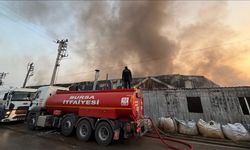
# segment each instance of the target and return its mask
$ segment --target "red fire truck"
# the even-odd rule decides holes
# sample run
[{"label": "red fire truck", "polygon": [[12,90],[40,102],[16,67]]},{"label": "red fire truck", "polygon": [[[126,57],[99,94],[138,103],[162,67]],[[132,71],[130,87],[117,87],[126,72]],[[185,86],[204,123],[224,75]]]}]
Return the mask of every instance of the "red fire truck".
[{"label": "red fire truck", "polygon": [[88,141],[93,134],[97,143],[103,145],[109,145],[114,140],[118,140],[120,137],[127,138],[131,135],[140,136],[144,134],[147,130],[146,122],[144,117],[143,100],[140,90],[136,89],[123,89],[121,90],[113,90],[91,91],[62,91],[58,90],[55,94],[49,97],[45,100],[44,106],[34,107],[29,113],[27,119],[27,124],[29,129],[34,129],[42,127],[52,127],[61,129],[61,133],[66,136],[69,136],[75,130],[78,139],[84,141]]}]

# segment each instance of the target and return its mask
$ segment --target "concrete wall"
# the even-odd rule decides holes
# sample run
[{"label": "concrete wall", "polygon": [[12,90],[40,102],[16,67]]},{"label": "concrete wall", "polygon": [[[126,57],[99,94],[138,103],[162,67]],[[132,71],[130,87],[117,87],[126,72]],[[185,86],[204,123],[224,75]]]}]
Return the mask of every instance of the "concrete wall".
[{"label": "concrete wall", "polygon": [[[184,89],[162,90],[144,90],[144,96],[145,114],[151,117],[155,120],[160,117],[165,116],[172,116],[176,117],[180,119],[187,120],[191,119],[197,121],[201,118],[206,121],[213,120],[222,123],[234,123],[239,122],[245,124],[250,124],[250,115],[244,115],[242,111],[241,107],[239,103],[238,97],[250,97],[250,87],[232,87],[228,88],[215,88],[193,89]],[[200,97],[203,110],[203,113],[193,113],[189,112],[187,102],[187,97]]]}]

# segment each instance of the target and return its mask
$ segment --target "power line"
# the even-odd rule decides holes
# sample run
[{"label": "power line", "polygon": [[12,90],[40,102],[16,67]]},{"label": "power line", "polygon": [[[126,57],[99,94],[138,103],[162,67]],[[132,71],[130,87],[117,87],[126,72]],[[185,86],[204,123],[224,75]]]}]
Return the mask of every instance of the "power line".
[{"label": "power line", "polygon": [[[208,50],[213,48],[217,48],[222,46],[229,45],[241,42],[249,41],[250,39],[244,39],[246,40],[234,41],[230,42],[226,42],[224,43],[211,46],[210,46],[203,48],[196,49],[184,51],[186,52],[185,53],[181,55],[184,55],[186,53],[187,54],[191,52],[194,52]],[[185,47],[184,49],[186,49]]]},{"label": "power line", "polygon": [[[51,41],[54,39],[46,34],[41,34],[44,32],[40,32],[38,31],[34,28],[23,22],[24,21],[20,18],[24,18],[22,17],[12,10],[11,9],[8,5],[1,3],[0,8],[2,4],[3,6],[5,6],[0,9],[0,13],[6,17],[8,19],[14,22],[19,24],[20,23],[27,29],[35,33],[41,37],[47,40]],[[10,14],[13,16],[11,17],[8,15],[6,14]]]}]

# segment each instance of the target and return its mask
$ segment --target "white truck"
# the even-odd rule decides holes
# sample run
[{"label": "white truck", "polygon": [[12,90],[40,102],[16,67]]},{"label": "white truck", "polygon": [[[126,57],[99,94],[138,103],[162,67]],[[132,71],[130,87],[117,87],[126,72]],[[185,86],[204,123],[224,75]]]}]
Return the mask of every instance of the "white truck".
[{"label": "white truck", "polygon": [[18,88],[10,90],[9,91],[5,93],[3,98],[2,101],[2,105],[0,105],[0,122],[8,122],[12,121],[25,120],[26,116],[27,113],[31,105],[31,103],[35,96],[37,90],[36,89],[26,88]]},{"label": "white truck", "polygon": [[3,105],[0,105],[0,122],[8,122],[12,121],[25,120],[28,113],[33,107],[40,106],[40,107],[45,105],[45,100],[50,96],[55,94],[57,90],[68,90],[68,88],[55,86],[44,86],[37,89],[23,88],[18,88],[5,93],[4,97],[2,101]]},{"label": "white truck", "polygon": [[55,94],[57,90],[69,90],[69,88],[62,87],[56,86],[45,86],[38,88],[34,99],[31,104],[31,107],[29,107],[29,111],[30,110],[34,107],[40,106],[38,107],[44,107],[45,105],[46,99],[51,96]]}]

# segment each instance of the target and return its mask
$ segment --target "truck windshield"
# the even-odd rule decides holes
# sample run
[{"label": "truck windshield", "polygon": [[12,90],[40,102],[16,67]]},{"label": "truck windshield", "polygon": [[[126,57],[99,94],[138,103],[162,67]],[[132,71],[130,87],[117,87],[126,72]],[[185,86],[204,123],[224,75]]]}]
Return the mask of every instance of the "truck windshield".
[{"label": "truck windshield", "polygon": [[14,101],[25,101],[28,100],[26,101],[33,100],[36,93],[34,92],[28,92],[14,91],[16,92],[12,93],[12,97],[11,100]]}]

